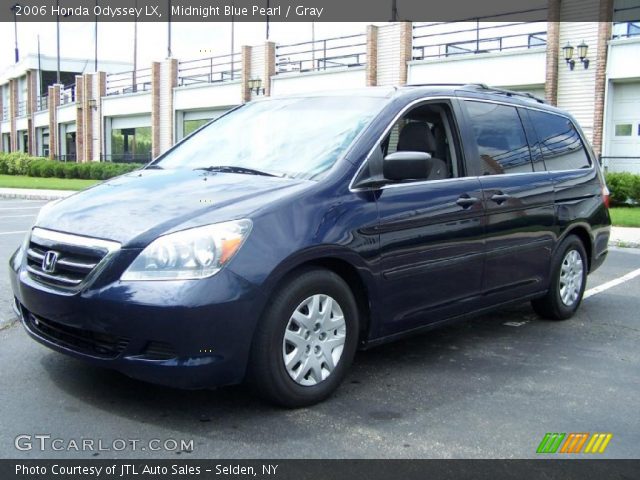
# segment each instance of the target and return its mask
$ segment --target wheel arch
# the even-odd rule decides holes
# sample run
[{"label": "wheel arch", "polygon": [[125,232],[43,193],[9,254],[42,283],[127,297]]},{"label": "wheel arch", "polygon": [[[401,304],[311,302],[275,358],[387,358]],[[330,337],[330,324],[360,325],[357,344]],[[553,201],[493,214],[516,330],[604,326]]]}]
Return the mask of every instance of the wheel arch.
[{"label": "wheel arch", "polygon": [[371,304],[374,297],[372,293],[375,287],[374,277],[369,268],[359,255],[352,252],[339,249],[306,251],[286,260],[276,269],[265,283],[267,295],[270,296],[300,271],[312,268],[323,268],[336,274],[346,282],[354,296],[360,316],[359,321],[359,344],[363,344],[368,338],[373,321],[372,314],[373,309]]},{"label": "wheel arch", "polygon": [[590,272],[593,258],[593,240],[590,234],[590,230],[588,224],[578,223],[567,227],[562,236],[559,238],[558,245],[566,238],[570,235],[574,235],[580,239],[585,249],[587,256],[588,268],[588,272]]}]

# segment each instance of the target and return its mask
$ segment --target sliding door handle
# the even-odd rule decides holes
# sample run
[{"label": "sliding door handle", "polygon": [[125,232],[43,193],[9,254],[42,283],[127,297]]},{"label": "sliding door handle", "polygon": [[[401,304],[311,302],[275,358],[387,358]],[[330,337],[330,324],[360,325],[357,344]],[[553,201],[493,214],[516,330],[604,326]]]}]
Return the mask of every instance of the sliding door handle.
[{"label": "sliding door handle", "polygon": [[510,195],[499,192],[491,196],[490,199],[499,205],[511,198]]},{"label": "sliding door handle", "polygon": [[470,207],[475,204],[479,202],[479,199],[475,197],[471,197],[467,194],[463,194],[457,199],[456,204],[460,206],[465,209]]}]

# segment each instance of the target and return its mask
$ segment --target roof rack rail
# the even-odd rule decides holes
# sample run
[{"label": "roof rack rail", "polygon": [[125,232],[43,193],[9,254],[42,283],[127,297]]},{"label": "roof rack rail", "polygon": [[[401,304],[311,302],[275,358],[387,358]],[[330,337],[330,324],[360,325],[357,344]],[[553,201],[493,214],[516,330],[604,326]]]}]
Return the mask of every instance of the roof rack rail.
[{"label": "roof rack rail", "polygon": [[[415,87],[434,86],[464,86],[471,85],[471,84],[465,83],[454,83],[439,82],[435,83],[429,83],[409,84],[405,85],[408,87]],[[473,84],[474,85],[481,85],[479,84]]]},{"label": "roof rack rail", "polygon": [[498,88],[489,86],[483,83],[423,83],[419,84],[407,84],[408,87],[437,86],[467,87],[472,88],[480,89],[499,94],[503,94],[509,96],[517,96],[530,99],[542,104],[546,104],[546,101],[527,92],[521,92]]},{"label": "roof rack rail", "polygon": [[520,92],[501,88],[491,87],[485,84],[480,83],[476,84],[468,84],[473,85],[485,90],[492,92],[509,96],[516,96],[528,98],[542,104],[546,103],[546,101],[528,92]]}]

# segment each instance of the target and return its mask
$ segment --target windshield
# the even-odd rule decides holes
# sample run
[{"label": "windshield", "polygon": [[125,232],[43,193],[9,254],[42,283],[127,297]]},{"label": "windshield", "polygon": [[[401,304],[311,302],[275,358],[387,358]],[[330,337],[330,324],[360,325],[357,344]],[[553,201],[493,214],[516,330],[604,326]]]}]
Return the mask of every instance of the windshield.
[{"label": "windshield", "polygon": [[[313,179],[330,168],[346,150],[357,135],[373,118],[383,105],[385,99],[372,97],[337,97],[287,98],[250,103],[213,122],[185,140],[155,164],[168,169],[180,168],[203,169],[222,166],[254,170],[292,178]],[[235,173],[244,173],[236,168]],[[235,171],[228,168],[222,171]]]}]

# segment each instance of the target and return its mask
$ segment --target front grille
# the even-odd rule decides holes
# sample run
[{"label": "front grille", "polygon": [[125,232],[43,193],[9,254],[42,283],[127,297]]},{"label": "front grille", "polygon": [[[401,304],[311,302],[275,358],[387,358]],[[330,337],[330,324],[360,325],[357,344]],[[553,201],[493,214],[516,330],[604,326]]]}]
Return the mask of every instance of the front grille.
[{"label": "front grille", "polygon": [[[80,289],[107,259],[108,256],[119,248],[118,243],[46,230],[34,227],[26,254],[26,268],[29,275],[38,282],[55,287],[59,289],[74,291]],[[48,253],[51,257],[55,257],[53,264],[45,261]]]},{"label": "front grille", "polygon": [[128,338],[90,331],[68,326],[28,313],[25,320],[29,328],[40,336],[56,344],[77,352],[99,357],[108,358],[114,358],[124,351],[129,342]]}]

